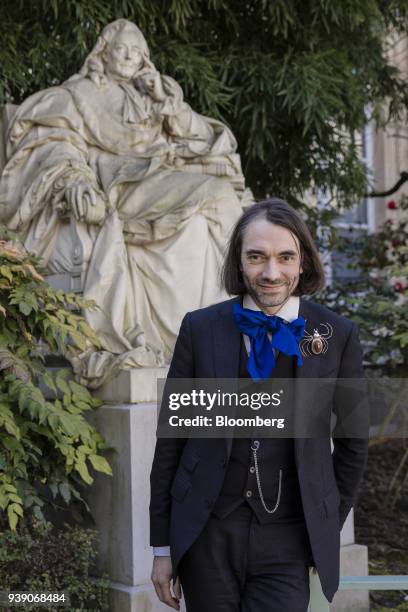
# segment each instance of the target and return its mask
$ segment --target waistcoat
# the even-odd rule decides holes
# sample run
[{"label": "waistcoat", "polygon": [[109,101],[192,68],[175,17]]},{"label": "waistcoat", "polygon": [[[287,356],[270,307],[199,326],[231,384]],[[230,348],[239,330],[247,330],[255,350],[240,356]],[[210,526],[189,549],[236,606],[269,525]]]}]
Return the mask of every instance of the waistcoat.
[{"label": "waistcoat", "polygon": [[[232,445],[231,453],[221,491],[212,511],[218,518],[222,519],[242,504],[248,503],[260,523],[297,521],[304,518],[294,452],[294,440],[290,438],[234,438]],[[296,366],[296,357],[288,356],[279,351],[271,378],[293,378]],[[260,440],[260,447],[257,453],[259,474],[265,503],[269,509],[274,508],[278,496],[279,482],[279,470],[282,470],[281,493],[279,506],[273,514],[267,513],[262,504],[259,494],[251,445],[255,439]],[[239,378],[249,378],[246,367],[247,361],[247,354],[243,340],[241,339]]]}]

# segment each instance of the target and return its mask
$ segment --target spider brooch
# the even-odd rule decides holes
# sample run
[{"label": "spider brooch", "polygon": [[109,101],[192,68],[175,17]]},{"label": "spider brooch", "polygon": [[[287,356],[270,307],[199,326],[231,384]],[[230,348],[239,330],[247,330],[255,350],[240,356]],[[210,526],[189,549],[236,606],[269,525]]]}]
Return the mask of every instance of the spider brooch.
[{"label": "spider brooch", "polygon": [[324,333],[320,334],[318,329],[314,328],[313,335],[305,331],[304,337],[299,344],[301,352],[303,356],[312,356],[312,354],[317,355],[326,353],[328,349],[328,339],[332,337],[333,331],[333,327],[328,323],[320,323],[325,329]]}]

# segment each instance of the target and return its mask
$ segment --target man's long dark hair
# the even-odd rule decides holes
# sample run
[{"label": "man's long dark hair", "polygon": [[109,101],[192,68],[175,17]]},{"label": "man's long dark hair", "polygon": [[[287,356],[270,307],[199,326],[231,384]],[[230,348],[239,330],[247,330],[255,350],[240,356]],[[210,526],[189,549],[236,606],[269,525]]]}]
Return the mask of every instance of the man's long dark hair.
[{"label": "man's long dark hair", "polygon": [[322,289],[325,284],[325,274],[319,255],[307,225],[296,210],[283,200],[278,198],[271,198],[255,204],[247,209],[238,221],[232,233],[221,273],[222,284],[229,295],[242,295],[247,292],[241,270],[241,253],[244,233],[249,224],[256,219],[262,218],[276,225],[286,228],[299,240],[301,261],[303,271],[293,295],[310,295]]}]

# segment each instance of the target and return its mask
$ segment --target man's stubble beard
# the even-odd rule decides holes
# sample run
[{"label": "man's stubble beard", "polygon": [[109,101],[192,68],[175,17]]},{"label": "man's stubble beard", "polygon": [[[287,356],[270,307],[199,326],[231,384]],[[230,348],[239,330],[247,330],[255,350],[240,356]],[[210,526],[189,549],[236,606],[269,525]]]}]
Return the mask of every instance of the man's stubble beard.
[{"label": "man's stubble beard", "polygon": [[248,293],[259,307],[274,307],[283,305],[294,292],[298,284],[300,275],[295,276],[290,283],[286,283],[282,285],[281,290],[285,290],[283,296],[281,293],[278,295],[267,295],[261,292],[261,288],[257,285],[256,281],[250,282],[247,276],[242,271],[245,286]]}]

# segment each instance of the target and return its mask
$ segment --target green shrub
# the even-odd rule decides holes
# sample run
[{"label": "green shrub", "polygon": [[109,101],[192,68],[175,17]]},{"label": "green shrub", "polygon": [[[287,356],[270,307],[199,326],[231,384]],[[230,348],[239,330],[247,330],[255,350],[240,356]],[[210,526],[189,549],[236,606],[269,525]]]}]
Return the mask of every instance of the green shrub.
[{"label": "green shrub", "polygon": [[0,527],[15,529],[20,516],[33,515],[39,520],[44,520],[43,510],[49,507],[60,508],[74,501],[89,511],[80,491],[81,485],[93,483],[88,467],[107,474],[112,474],[108,461],[98,453],[107,446],[100,434],[84,419],[84,412],[98,408],[100,402],[92,397],[86,388],[69,378],[69,370],[59,370],[55,376],[45,366],[45,354],[59,354],[71,359],[93,344],[98,346],[98,340],[83,318],[76,311],[93,305],[72,294],[53,290],[37,271],[38,260],[26,252],[13,237],[4,230],[0,236]]},{"label": "green shrub", "polygon": [[349,267],[360,269],[360,276],[351,282],[337,282],[320,294],[318,299],[334,310],[350,318],[359,325],[361,338],[364,346],[364,361],[371,375],[378,376],[406,377],[408,365],[408,260],[408,197],[402,197],[398,204],[393,199],[388,202],[391,217],[385,223],[376,233],[368,235],[357,242],[350,231],[350,239],[343,240],[343,248],[350,260]]},{"label": "green shrub", "polygon": [[[36,604],[24,604],[24,610],[45,610],[64,609],[73,612],[77,610],[94,610],[103,611],[108,610],[108,581],[105,575],[99,578],[92,578],[93,565],[96,555],[96,531],[65,525],[63,529],[57,530],[48,522],[33,521],[21,521],[16,532],[8,530],[0,534],[0,585],[3,592],[17,591],[37,593],[46,592],[63,592],[69,597],[70,603],[68,607],[59,608],[57,604],[47,607]],[[11,612],[17,607],[9,607]]]}]

